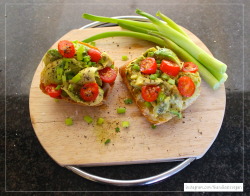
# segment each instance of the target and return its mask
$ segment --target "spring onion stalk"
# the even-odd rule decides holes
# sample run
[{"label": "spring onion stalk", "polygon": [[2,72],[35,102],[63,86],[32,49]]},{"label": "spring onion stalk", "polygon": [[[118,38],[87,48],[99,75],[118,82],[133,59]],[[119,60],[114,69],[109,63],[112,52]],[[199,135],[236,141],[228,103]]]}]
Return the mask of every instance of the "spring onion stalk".
[{"label": "spring onion stalk", "polygon": [[160,20],[153,16],[149,14],[137,9],[136,12],[138,14],[148,18],[155,26],[158,30],[168,38],[177,44],[189,53],[207,68],[210,72],[215,73],[213,72],[225,73],[227,67],[225,64],[208,54],[194,43],[188,38],[183,35],[160,21]]},{"label": "spring onion stalk", "polygon": [[97,125],[102,125],[104,122],[105,121],[104,118],[98,118],[97,121]]},{"label": "spring onion stalk", "polygon": [[93,122],[93,118],[87,115],[88,116],[85,116],[83,117],[84,121],[88,123],[89,124]]},{"label": "spring onion stalk", "polygon": [[159,45],[160,46],[164,46],[165,44],[163,40],[159,38],[155,37],[151,35],[149,35],[142,33],[126,31],[114,31],[110,32],[106,32],[98,34],[95,35],[88,38],[82,41],[87,43],[89,42],[100,39],[110,37],[124,36],[128,37],[132,37],[149,41],[153,42]]},{"label": "spring onion stalk", "polygon": [[130,126],[130,122],[128,121],[123,121],[122,124],[123,129],[124,128],[128,128]]},{"label": "spring onion stalk", "polygon": [[110,17],[97,16],[89,14],[84,13],[81,17],[89,20],[102,22],[107,23],[113,23],[118,24],[118,22],[126,22],[128,24],[139,26],[139,27],[151,30],[157,30],[155,26],[151,23],[135,21],[122,19],[108,18]]},{"label": "spring onion stalk", "polygon": [[106,145],[111,142],[111,141],[112,140],[108,139],[103,143]]},{"label": "spring onion stalk", "polygon": [[129,58],[125,55],[123,56],[122,57],[122,61],[127,61],[128,59]]},{"label": "spring onion stalk", "polygon": [[66,118],[65,120],[65,124],[68,126],[69,126],[73,125],[73,119],[69,117],[70,118]]},{"label": "spring onion stalk", "polygon": [[181,27],[168,17],[160,12],[159,10],[156,14],[156,16],[158,16],[170,26],[168,27],[171,27],[180,33],[187,37],[189,36],[186,34],[186,33]]}]

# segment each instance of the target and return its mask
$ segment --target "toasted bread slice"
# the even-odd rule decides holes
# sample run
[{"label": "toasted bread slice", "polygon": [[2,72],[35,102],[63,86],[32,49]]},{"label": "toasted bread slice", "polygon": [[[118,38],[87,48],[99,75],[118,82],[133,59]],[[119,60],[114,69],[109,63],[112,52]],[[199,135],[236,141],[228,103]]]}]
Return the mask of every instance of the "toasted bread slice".
[{"label": "toasted bread slice", "polygon": [[[147,53],[150,52],[155,51],[155,48],[151,48],[141,56],[127,63],[119,69],[120,74],[125,84],[142,114],[151,124],[159,125],[166,122],[170,120],[176,116],[181,117],[181,112],[194,103],[200,94],[200,84],[201,80],[198,72],[196,73],[188,73],[182,72],[177,76],[171,78],[176,81],[175,84],[170,84],[165,80],[161,78],[154,81],[148,80],[149,76],[143,74],[138,70],[132,70],[135,63],[138,64],[138,59],[144,59],[147,57]],[[141,87],[145,85],[151,85],[151,83],[154,85],[160,85],[164,91],[167,96],[164,101],[160,102],[158,101],[150,102],[150,107],[145,103],[146,101],[142,98],[141,93]],[[195,91],[191,97],[185,97],[181,96],[176,84],[179,77],[188,76],[194,80],[195,80]],[[146,83],[142,83],[138,82],[139,77],[145,77]],[[163,112],[159,114],[158,111],[163,110],[158,106],[166,106]],[[136,79],[136,72],[139,75]],[[180,62],[181,67],[184,62]],[[138,83],[138,86],[134,85]]]},{"label": "toasted bread slice", "polygon": [[[86,62],[77,60],[76,54],[73,58],[64,59],[56,49],[50,49],[45,55],[43,59],[44,67],[41,73],[40,82],[40,88],[44,94],[49,95],[49,94],[46,90],[46,86],[51,85],[55,85],[59,87],[62,93],[56,98],[64,100],[71,103],[77,104],[83,106],[99,106],[104,104],[114,85],[114,82],[110,83],[106,83],[101,80],[100,76],[98,71],[104,68],[109,67],[115,70],[116,74],[118,72],[118,68],[114,67],[114,61],[105,52],[101,53],[101,58],[98,63],[92,63],[90,60]],[[80,92],[81,87],[85,84],[91,82],[98,83],[98,95],[94,101],[86,101],[81,97]],[[84,46],[85,50],[85,56],[87,56],[86,49],[93,48],[100,51],[99,49],[88,44],[82,42],[74,41],[76,47],[77,48]]]}]

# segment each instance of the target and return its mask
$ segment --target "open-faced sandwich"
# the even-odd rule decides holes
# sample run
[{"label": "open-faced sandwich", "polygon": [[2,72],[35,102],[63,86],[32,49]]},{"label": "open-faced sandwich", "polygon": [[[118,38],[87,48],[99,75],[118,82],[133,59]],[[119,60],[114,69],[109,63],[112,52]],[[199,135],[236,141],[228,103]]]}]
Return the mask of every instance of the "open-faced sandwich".
[{"label": "open-faced sandwich", "polygon": [[103,104],[113,85],[117,75],[118,69],[114,67],[114,63],[107,53],[101,51],[97,48],[91,45],[77,41],[72,41],[63,40],[58,43],[58,49],[52,49],[48,50],[43,59],[44,67],[41,74],[40,87],[43,92],[53,98],[57,98],[81,105],[86,106],[97,106]]},{"label": "open-faced sandwich", "polygon": [[143,115],[146,117],[148,121],[156,125],[158,125],[168,121],[176,116],[180,117],[183,115],[180,113],[194,102],[200,94],[200,88],[201,79],[198,72],[198,68],[193,62],[181,62],[180,60],[174,52],[166,48],[157,47],[148,49],[144,54],[126,64],[120,69],[120,73],[123,79],[123,80]]}]

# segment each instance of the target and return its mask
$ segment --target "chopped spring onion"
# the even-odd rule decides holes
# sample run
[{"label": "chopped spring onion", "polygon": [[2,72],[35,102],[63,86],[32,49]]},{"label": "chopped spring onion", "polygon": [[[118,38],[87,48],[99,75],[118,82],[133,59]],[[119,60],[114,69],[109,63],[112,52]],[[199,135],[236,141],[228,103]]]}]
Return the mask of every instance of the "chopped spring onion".
[{"label": "chopped spring onion", "polygon": [[165,93],[161,91],[160,93],[159,91],[159,94],[157,98],[157,101],[158,103],[163,102],[166,97]]},{"label": "chopped spring onion", "polygon": [[157,78],[157,74],[152,74],[148,77],[152,80],[156,80]]},{"label": "chopped spring onion", "polygon": [[123,129],[124,128],[128,128],[130,126],[130,122],[128,121],[123,121],[122,124]]},{"label": "chopped spring onion", "polygon": [[65,120],[65,124],[68,126],[73,125],[73,119],[69,117],[70,118],[66,118]]},{"label": "chopped spring onion", "polygon": [[104,118],[98,118],[97,121],[97,125],[102,125],[104,122],[105,121]]},{"label": "chopped spring onion", "polygon": [[151,128],[154,129],[158,128],[157,127],[156,125],[152,124]]},{"label": "chopped spring onion", "polygon": [[130,98],[128,98],[124,100],[124,103],[127,104],[132,104],[133,102],[134,101]]},{"label": "chopped spring onion", "polygon": [[122,61],[127,61],[128,59],[128,57],[126,56],[122,56]]},{"label": "chopped spring onion", "polygon": [[76,74],[71,80],[71,82],[76,83],[80,81],[81,79],[81,75],[80,74]]},{"label": "chopped spring onion", "polygon": [[117,107],[117,112],[118,114],[122,114],[126,112],[126,108],[120,108],[122,107],[118,108]]},{"label": "chopped spring onion", "polygon": [[89,62],[91,58],[89,57],[91,56],[84,56],[83,59],[84,62]]},{"label": "chopped spring onion", "polygon": [[112,140],[108,139],[103,143],[106,145],[111,142],[111,141]]},{"label": "chopped spring onion", "polygon": [[80,45],[77,50],[76,54],[77,56],[77,60],[79,61],[83,60],[83,54],[85,51],[85,47],[82,45]]},{"label": "chopped spring onion", "polygon": [[120,132],[120,128],[118,127],[116,127],[115,130],[117,133]]},{"label": "chopped spring onion", "polygon": [[132,67],[133,70],[140,71],[140,66],[138,64],[134,64]]},{"label": "chopped spring onion", "polygon": [[92,41],[94,42],[90,42],[90,45],[95,46],[96,46],[96,42]]},{"label": "chopped spring onion", "polygon": [[61,85],[56,85],[58,86],[54,89],[56,90],[60,90],[61,89]]},{"label": "chopped spring onion", "polygon": [[93,121],[92,117],[91,117],[87,115],[83,117],[84,121],[85,121],[89,124],[93,122]]},{"label": "chopped spring onion", "polygon": [[170,84],[175,85],[175,80],[174,80],[170,78],[168,80],[169,85]]}]

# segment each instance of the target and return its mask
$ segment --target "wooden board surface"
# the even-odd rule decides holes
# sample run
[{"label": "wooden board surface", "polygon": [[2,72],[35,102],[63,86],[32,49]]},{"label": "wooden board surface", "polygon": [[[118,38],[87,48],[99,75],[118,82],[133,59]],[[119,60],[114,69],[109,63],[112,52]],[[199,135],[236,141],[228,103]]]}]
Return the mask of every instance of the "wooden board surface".
[{"label": "wooden board surface", "polygon": [[[34,76],[30,91],[30,114],[35,133],[46,152],[60,165],[83,165],[87,166],[102,165],[131,164],[140,163],[161,162],[190,157],[195,157],[200,158],[205,154],[216,138],[221,126],[225,109],[225,90],[224,85],[215,91],[209,88],[207,84],[203,81],[201,87],[201,95],[195,103],[184,111],[184,119],[175,118],[168,122],[152,130],[151,126],[141,114],[135,104],[127,105],[123,104],[123,99],[130,97],[128,91],[118,75],[111,97],[110,95],[106,104],[98,107],[84,107],[62,101],[56,102],[49,97],[43,94],[39,88],[40,75],[43,65],[42,61],[38,66]],[[133,38],[123,37],[118,37],[114,38],[108,38],[96,41],[96,46],[103,51],[107,52],[114,60],[117,67],[121,66],[127,62],[121,60],[121,55],[127,55],[131,60],[142,54],[146,49],[156,45],[149,42]],[[119,30],[119,27],[107,27],[81,30],[72,30],[60,39],[72,40],[82,40],[90,36],[101,32]],[[105,123],[102,127],[94,124],[90,125],[83,121],[83,115],[91,115],[95,120],[99,117],[105,118]],[[187,31],[192,40],[205,50],[209,51],[204,44],[193,34]],[[127,107],[127,114],[116,114],[116,107]],[[74,119],[74,125],[70,126],[65,126],[64,121],[68,116]],[[131,125],[128,129],[121,128],[121,122],[126,120],[130,121]],[[112,139],[108,145],[103,144],[106,139]],[[120,127],[120,133],[115,132],[115,127]],[[51,47],[56,47],[57,43]]]}]

